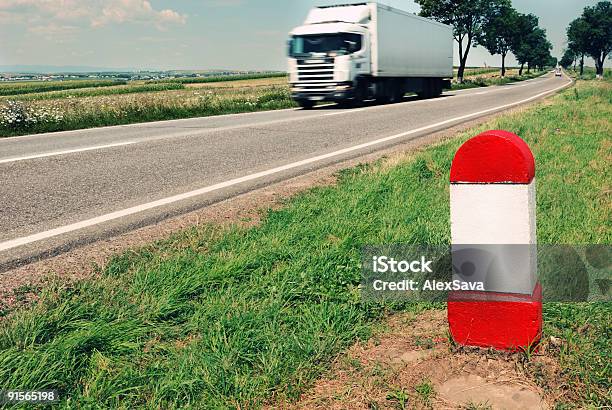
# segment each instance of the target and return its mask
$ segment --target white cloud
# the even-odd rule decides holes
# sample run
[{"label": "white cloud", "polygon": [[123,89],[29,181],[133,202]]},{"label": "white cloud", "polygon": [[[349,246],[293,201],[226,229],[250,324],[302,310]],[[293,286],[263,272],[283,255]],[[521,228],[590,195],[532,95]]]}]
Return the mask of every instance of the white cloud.
[{"label": "white cloud", "polygon": [[[70,23],[70,25],[100,27],[115,24],[137,23],[144,24],[152,24],[162,31],[171,25],[185,24],[187,16],[171,9],[156,10],[148,0],[94,0],[90,1],[70,0],[0,0],[0,20],[8,23],[12,22],[16,23],[25,22],[34,27],[45,26],[50,27],[50,31],[54,26],[60,27]],[[31,33],[37,31],[30,28]]]},{"label": "white cloud", "polygon": [[159,17],[162,22],[174,23],[185,24],[186,20],[186,16],[182,15],[175,11],[170,9],[164,9],[159,12]]},{"label": "white cloud", "polygon": [[112,0],[106,1],[104,6],[101,11],[101,15],[93,18],[91,22],[92,26],[97,27],[113,23],[137,22],[144,23],[154,23],[158,28],[162,28],[167,24],[184,24],[187,17],[173,10],[167,9],[159,11],[154,10],[150,2],[146,0]]}]

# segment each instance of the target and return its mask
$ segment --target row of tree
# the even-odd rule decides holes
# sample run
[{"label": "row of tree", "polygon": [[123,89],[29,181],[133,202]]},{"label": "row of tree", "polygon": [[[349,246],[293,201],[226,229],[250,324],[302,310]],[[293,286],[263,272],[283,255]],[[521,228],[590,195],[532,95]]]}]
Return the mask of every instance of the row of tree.
[{"label": "row of tree", "polygon": [[565,68],[570,67],[573,63],[574,69],[578,60],[580,63],[580,75],[582,75],[584,70],[584,62],[585,56],[591,57],[595,61],[597,77],[601,77],[603,74],[605,60],[612,50],[612,6],[610,1],[601,1],[594,6],[585,8],[582,15],[571,22],[567,29],[568,46],[563,55],[559,63]]},{"label": "row of tree", "polygon": [[538,18],[532,14],[521,14],[513,8],[510,0],[415,0],[421,7],[421,15],[453,26],[453,36],[459,47],[459,68],[457,76],[459,82],[462,82],[469,53],[471,48],[481,44],[492,54],[501,54],[501,75],[505,76],[506,71],[505,62],[507,54],[511,51],[519,63],[521,76],[526,64],[528,73],[532,67],[541,68],[552,65],[556,65],[556,59],[551,54],[552,45],[547,39],[545,30],[539,27]]}]

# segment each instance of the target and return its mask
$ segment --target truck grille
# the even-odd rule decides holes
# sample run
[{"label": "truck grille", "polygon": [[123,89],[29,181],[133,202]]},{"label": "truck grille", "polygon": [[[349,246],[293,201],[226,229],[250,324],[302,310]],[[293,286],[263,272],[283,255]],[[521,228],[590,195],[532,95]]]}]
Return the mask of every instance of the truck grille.
[{"label": "truck grille", "polygon": [[298,81],[300,82],[300,86],[305,86],[309,83],[333,82],[334,78],[334,58],[324,58],[322,59],[308,59],[298,60],[297,70],[298,72]]}]

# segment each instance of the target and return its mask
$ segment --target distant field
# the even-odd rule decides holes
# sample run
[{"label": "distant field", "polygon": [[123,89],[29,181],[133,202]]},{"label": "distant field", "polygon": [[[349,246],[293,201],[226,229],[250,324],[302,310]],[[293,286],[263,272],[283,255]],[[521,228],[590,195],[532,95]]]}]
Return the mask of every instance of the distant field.
[{"label": "distant field", "polygon": [[[475,68],[466,68],[464,72],[464,76],[471,76],[490,73],[495,72],[500,72],[500,68],[494,67],[479,67]],[[454,70],[455,76],[458,71],[458,68],[455,67]]]},{"label": "distant field", "polygon": [[[288,108],[297,106],[292,102],[285,73],[259,73],[255,74],[158,80],[152,81],[92,81],[86,80],[42,82],[0,83],[0,137],[153,121]],[[466,82],[453,85],[454,89],[496,85],[532,78],[543,73],[539,72],[519,77],[511,70],[506,78],[499,78],[498,68],[469,68],[466,72]]]},{"label": "distant field", "polygon": [[0,83],[0,95],[2,96],[26,94],[52,91],[98,87],[105,87],[114,86],[122,84],[126,84],[126,81],[120,80],[74,80],[72,81],[50,81],[8,82]]},{"label": "distant field", "polygon": [[263,73],[239,75],[225,76],[215,76],[203,77],[185,78],[167,79],[147,81],[150,83],[164,83],[169,82],[173,83],[190,84],[220,82],[246,80],[268,78],[286,77],[288,74],[280,72],[282,73]]},{"label": "distant field", "polygon": [[[69,89],[63,89],[58,91],[34,92],[18,96],[20,101],[46,100],[83,97],[91,97],[107,95],[130,94],[135,93],[156,92],[185,89],[184,85],[180,83],[153,83],[131,82],[124,85],[117,85],[93,87]],[[2,100],[15,99],[15,96],[5,96],[0,98],[0,102]]]}]

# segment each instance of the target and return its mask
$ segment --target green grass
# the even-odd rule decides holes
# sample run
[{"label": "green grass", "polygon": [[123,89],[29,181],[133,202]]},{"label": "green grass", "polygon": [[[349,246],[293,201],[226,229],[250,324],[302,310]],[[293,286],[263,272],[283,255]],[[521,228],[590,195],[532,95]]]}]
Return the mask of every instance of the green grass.
[{"label": "green grass", "polygon": [[[315,188],[288,201],[283,208],[268,212],[261,225],[251,228],[195,227],[164,241],[118,256],[103,269],[95,280],[69,285],[47,285],[36,305],[13,312],[0,323],[0,385],[16,389],[58,388],[67,407],[169,408],[256,408],[272,398],[296,398],[329,366],[332,359],[357,340],[367,338],[382,316],[394,309],[422,309],[418,305],[386,306],[362,302],[359,291],[361,245],[386,243],[449,244],[448,176],[453,154],[462,142],[484,129],[503,128],[521,135],[533,149],[537,161],[538,237],[541,243],[611,243],[612,237],[609,190],[611,91],[610,82],[582,82],[552,99],[552,104],[541,103],[523,112],[503,117],[397,162],[380,162],[343,171],[336,186]],[[544,311],[547,333],[572,335],[579,326],[588,324],[588,331],[574,338],[562,357],[571,386],[582,396],[582,404],[611,405],[609,396],[601,394],[609,388],[609,330],[610,304],[576,305],[549,304]]]},{"label": "green grass", "polygon": [[415,390],[419,397],[422,402],[427,405],[429,404],[431,400],[435,395],[435,390],[430,380],[425,379],[421,381],[422,382],[415,386]]},{"label": "green grass", "polygon": [[0,96],[5,96],[26,94],[73,89],[99,87],[106,87],[126,84],[126,81],[122,80],[69,80],[67,81],[52,81],[12,82],[0,83]]},{"label": "green grass", "polygon": [[[610,327],[610,322],[612,315],[612,308],[610,304],[596,303],[591,304],[583,303],[548,303],[543,306],[545,322],[544,333],[560,338],[563,342],[559,350],[559,362],[565,373],[574,383],[573,387],[583,398],[583,403],[596,407],[610,407],[612,403],[612,373],[610,368],[612,331]],[[573,403],[564,403],[569,405]]]},{"label": "green grass", "polygon": [[407,409],[409,404],[409,400],[410,398],[408,394],[403,390],[398,388],[391,391],[387,394],[386,399],[390,401],[395,403],[397,408],[401,410]]},{"label": "green grass", "polygon": [[[581,78],[579,72],[579,67],[575,70],[571,69],[567,70],[574,78],[579,78],[586,80],[592,80],[596,78],[596,72],[595,68],[591,67],[584,67],[583,74]],[[604,68],[604,79],[608,80],[612,79],[612,68]]]}]

